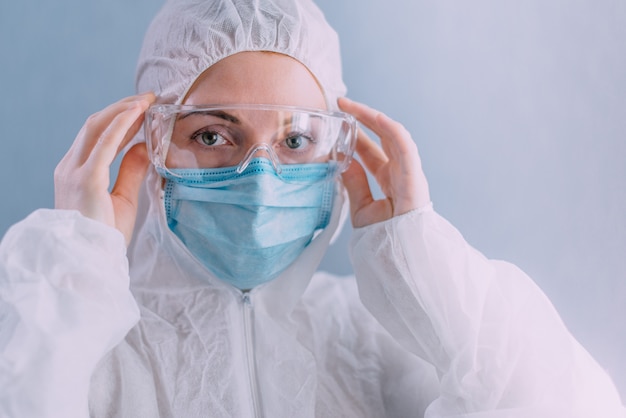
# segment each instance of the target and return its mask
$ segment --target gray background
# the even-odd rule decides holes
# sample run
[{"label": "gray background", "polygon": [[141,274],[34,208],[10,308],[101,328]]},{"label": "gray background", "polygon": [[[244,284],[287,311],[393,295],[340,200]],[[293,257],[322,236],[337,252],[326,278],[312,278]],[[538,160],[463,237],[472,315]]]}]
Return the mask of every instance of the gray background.
[{"label": "gray background", "polygon": [[[325,0],[318,2],[342,39],[345,78],[352,98],[363,101],[406,124],[420,148],[436,209],[460,229],[468,241],[489,257],[510,260],[530,274],[556,305],[568,327],[614,378],[626,400],[626,198],[626,2],[622,0],[555,0],[395,1]],[[2,127],[0,221],[0,234],[35,208],[53,206],[53,170],[88,115],[133,92],[134,67],[145,28],[162,3],[152,0],[129,0],[38,2],[3,1],[0,5],[0,121]],[[339,273],[350,273],[345,246],[350,234],[348,227],[323,266]]]}]

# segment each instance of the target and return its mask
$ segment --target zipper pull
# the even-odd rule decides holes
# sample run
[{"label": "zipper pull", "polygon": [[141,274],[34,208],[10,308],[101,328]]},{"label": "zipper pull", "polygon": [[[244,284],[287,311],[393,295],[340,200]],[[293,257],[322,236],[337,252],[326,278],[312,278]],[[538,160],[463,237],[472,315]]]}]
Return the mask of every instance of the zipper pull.
[{"label": "zipper pull", "polygon": [[243,304],[250,306],[251,304],[251,299],[250,295],[248,291],[244,291],[242,295],[242,300]]}]

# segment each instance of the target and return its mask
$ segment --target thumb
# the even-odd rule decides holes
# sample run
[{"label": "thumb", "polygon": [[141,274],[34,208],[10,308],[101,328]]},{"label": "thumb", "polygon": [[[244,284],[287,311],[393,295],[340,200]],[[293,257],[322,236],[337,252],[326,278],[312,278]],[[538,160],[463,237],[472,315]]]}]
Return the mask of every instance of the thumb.
[{"label": "thumb", "polygon": [[139,143],[130,148],[124,157],[121,163],[117,179],[111,193],[115,215],[115,222],[116,228],[124,234],[127,245],[130,243],[137,213],[138,200],[138,196],[141,185],[150,163],[145,143]]},{"label": "thumb", "polygon": [[350,205],[351,218],[353,227],[357,228],[381,221],[387,216],[387,201],[375,201],[373,197],[365,171],[361,164],[356,160],[352,160],[350,166],[342,175],[343,182],[348,194]]}]

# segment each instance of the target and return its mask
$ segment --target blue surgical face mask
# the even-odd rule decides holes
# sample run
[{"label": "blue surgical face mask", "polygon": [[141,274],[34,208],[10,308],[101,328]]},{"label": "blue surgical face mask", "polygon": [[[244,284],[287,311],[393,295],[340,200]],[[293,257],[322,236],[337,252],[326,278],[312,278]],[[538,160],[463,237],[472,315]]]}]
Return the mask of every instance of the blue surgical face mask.
[{"label": "blue surgical face mask", "polygon": [[212,169],[182,169],[160,172],[165,179],[164,202],[168,226],[196,258],[219,278],[240,289],[251,289],[276,277],[290,265],[311,241],[316,231],[326,227],[330,218],[334,195],[333,168],[331,164],[304,164],[283,166],[279,177],[269,160],[258,158],[251,161],[242,173],[236,174],[236,167]]}]

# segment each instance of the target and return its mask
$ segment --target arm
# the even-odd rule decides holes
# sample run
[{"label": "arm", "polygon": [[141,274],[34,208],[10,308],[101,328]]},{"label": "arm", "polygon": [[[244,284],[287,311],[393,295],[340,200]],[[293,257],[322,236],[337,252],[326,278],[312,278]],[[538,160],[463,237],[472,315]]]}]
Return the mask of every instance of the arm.
[{"label": "arm", "polygon": [[9,231],[0,246],[0,408],[3,416],[20,417],[38,416],[84,417],[88,415],[87,404],[89,380],[96,364],[106,352],[119,342],[138,319],[138,309],[128,288],[129,282],[125,245],[130,241],[135,220],[138,191],[149,164],[145,144],[139,144],[130,149],[123,158],[116,183],[109,193],[110,166],[118,154],[139,131],[146,108],[156,99],[151,93],[124,99],[91,116],[86,122],[55,172],[55,210],[39,211]]},{"label": "arm", "polygon": [[458,232],[446,221],[431,210],[413,212],[357,230],[354,237],[352,254],[361,297],[365,305],[389,332],[409,351],[434,365],[440,377],[440,397],[428,408],[433,417],[473,413],[472,417],[562,417],[623,417],[624,411],[614,385],[608,376],[570,334],[547,298],[524,273],[511,264],[488,260],[466,243]]},{"label": "arm", "polygon": [[546,297],[524,273],[510,264],[488,260],[470,246],[452,226],[432,210],[427,182],[422,170],[417,148],[406,129],[383,114],[360,104],[343,99],[338,102],[342,109],[352,114],[381,138],[381,148],[360,132],[356,149],[366,167],[375,177],[385,195],[384,199],[374,201],[362,166],[355,161],[342,177],[350,198],[352,223],[355,229],[352,254],[360,295],[367,308],[404,348],[434,365],[440,378],[439,398],[430,405],[426,416],[518,417],[557,416],[579,417],[596,416],[611,417],[625,415],[614,385],[606,374],[569,333]]},{"label": "arm", "polygon": [[0,415],[8,417],[46,417],[50,416],[87,417],[87,399],[90,377],[98,361],[121,340],[138,319],[138,309],[129,289],[128,269],[123,235],[116,230],[84,217],[75,211],[39,210],[9,230],[0,244]]}]

